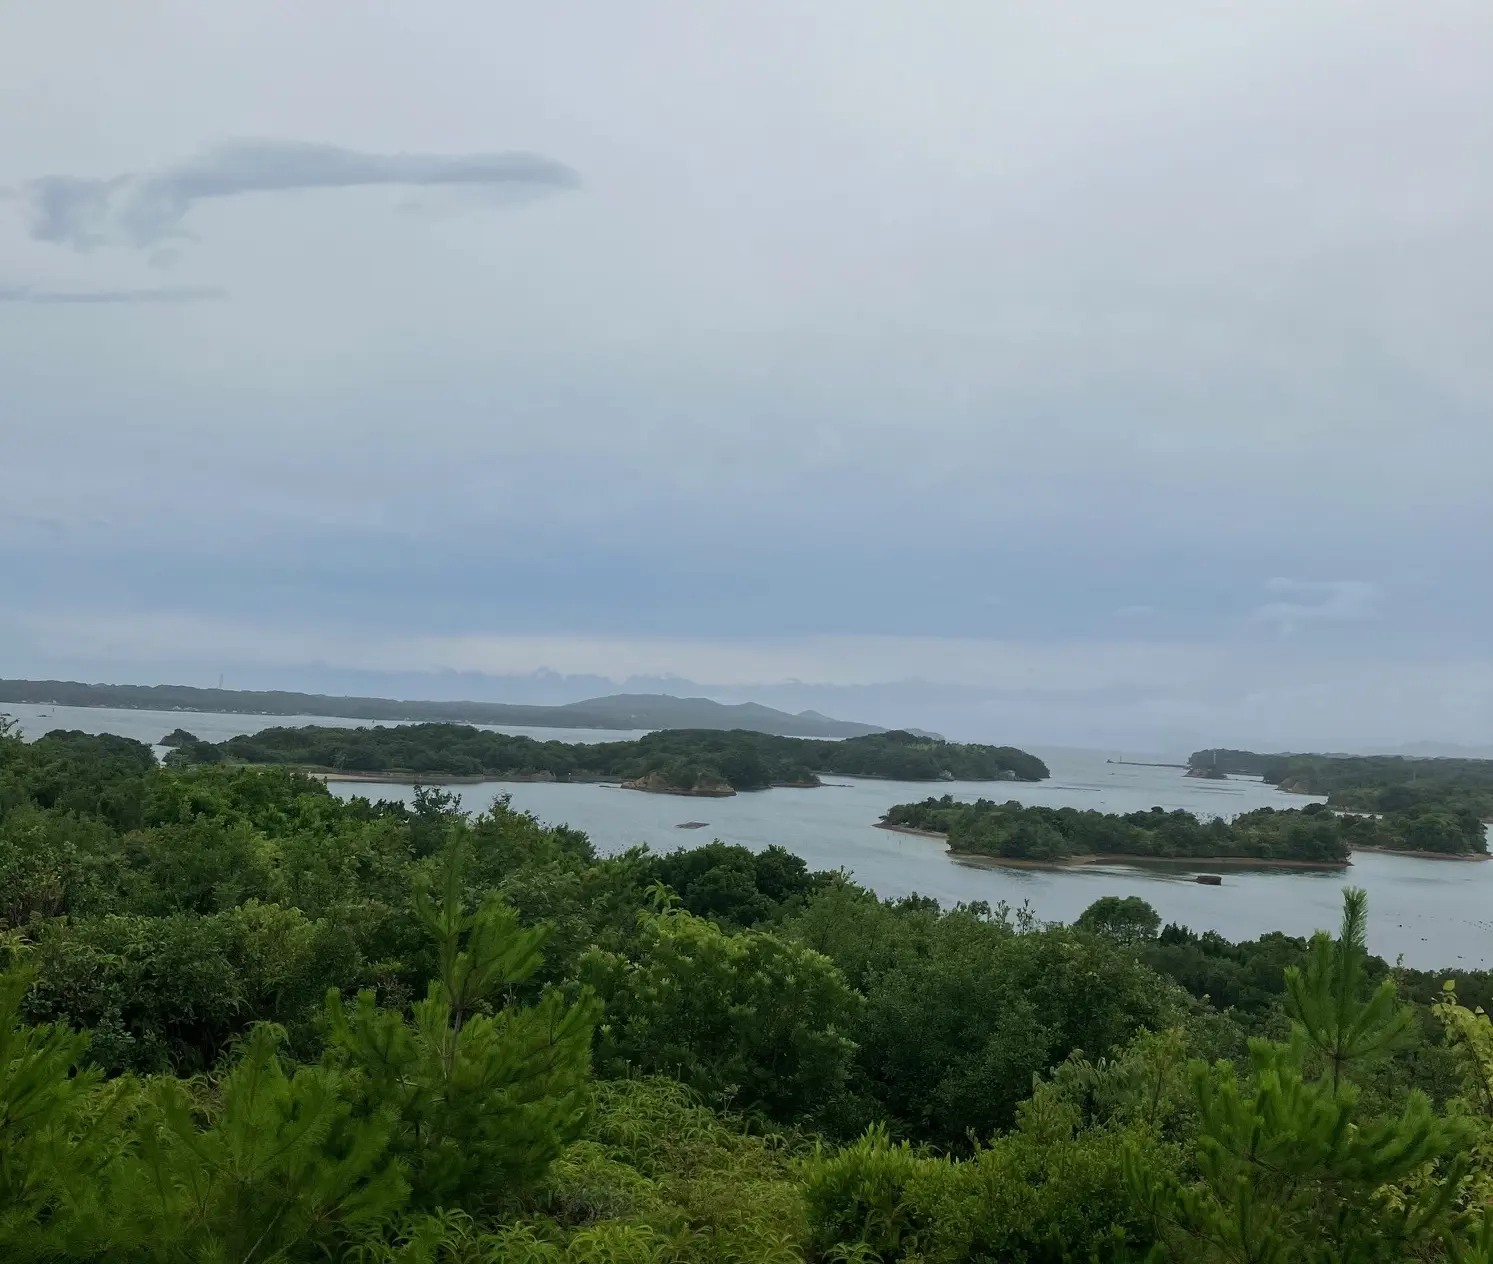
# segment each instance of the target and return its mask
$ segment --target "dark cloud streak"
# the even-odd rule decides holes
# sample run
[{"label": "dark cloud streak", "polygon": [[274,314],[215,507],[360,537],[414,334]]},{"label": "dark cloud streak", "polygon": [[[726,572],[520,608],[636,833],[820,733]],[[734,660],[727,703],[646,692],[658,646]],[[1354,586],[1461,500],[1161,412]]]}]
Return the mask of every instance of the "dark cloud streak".
[{"label": "dark cloud streak", "polygon": [[32,214],[31,234],[34,239],[72,245],[82,251],[106,244],[106,226],[110,197],[124,181],[122,177],[112,180],[83,178],[68,176],[49,176],[29,183],[26,187]]},{"label": "dark cloud streak", "polygon": [[43,305],[121,305],[144,304],[170,305],[219,300],[226,297],[226,291],[216,287],[170,287],[77,291],[36,290],[29,287],[0,287],[0,303]]},{"label": "dark cloud streak", "polygon": [[227,143],[157,172],[103,179],[56,175],[33,180],[23,188],[31,213],[31,238],[87,250],[118,239],[143,249],[190,235],[183,222],[198,201],[254,194],[382,186],[552,190],[577,187],[579,180],[575,171],[545,156],[520,152],[454,155],[365,153],[329,145],[297,142],[246,140]]}]

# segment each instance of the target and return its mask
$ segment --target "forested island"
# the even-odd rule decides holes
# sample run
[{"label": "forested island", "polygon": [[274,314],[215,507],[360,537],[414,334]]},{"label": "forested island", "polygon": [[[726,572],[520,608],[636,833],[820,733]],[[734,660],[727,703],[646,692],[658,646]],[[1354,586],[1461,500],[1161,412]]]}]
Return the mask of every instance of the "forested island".
[{"label": "forested island", "polygon": [[233,714],[334,717],[378,721],[434,722],[563,728],[631,729],[678,728],[740,729],[792,736],[838,738],[884,732],[882,727],[839,720],[811,711],[791,713],[753,703],[723,704],[707,698],[682,698],[661,694],[619,694],[556,705],[417,700],[325,695],[290,691],[213,689],[176,685],[122,685],[50,680],[0,680],[0,702]]},{"label": "forested island", "polygon": [[1201,820],[1189,811],[1160,809],[1118,815],[1071,808],[1053,808],[982,799],[964,803],[947,796],[892,807],[883,817],[884,825],[944,835],[954,853],[1033,862],[1051,862],[1113,857],[1218,861],[1243,859],[1345,866],[1359,826],[1375,823],[1359,818],[1343,818],[1314,804],[1304,810],[1276,811],[1267,807],[1226,820]]},{"label": "forested island", "polygon": [[1433,810],[1378,817],[1335,812],[1319,804],[1284,811],[1263,807],[1228,820],[1201,820],[1189,811],[1154,809],[1121,815],[1069,808],[1033,807],[984,799],[963,803],[947,795],[893,807],[883,816],[883,825],[945,835],[952,852],[1048,863],[1092,857],[1217,860],[1252,859],[1319,864],[1346,864],[1352,850],[1376,850],[1444,856],[1487,857],[1488,849],[1485,827],[1474,816]]},{"label": "forested island", "polygon": [[1428,820],[1437,814],[1493,821],[1493,760],[1464,758],[1418,758],[1399,756],[1355,756],[1300,754],[1261,755],[1253,752],[1212,749],[1195,752],[1189,758],[1189,774],[1198,775],[1215,769],[1223,773],[1258,777],[1289,792],[1326,797],[1330,807],[1348,811],[1401,815]]},{"label": "forested island", "polygon": [[1187,764],[1189,775],[1200,776],[1224,776],[1229,775],[1263,777],[1268,762],[1288,757],[1277,755],[1264,755],[1253,752],[1223,748],[1210,748],[1190,754]]},{"label": "forested island", "polygon": [[74,1262],[681,1264],[976,1261],[1485,1260],[1493,1176],[1493,1033],[1489,974],[1395,970],[1365,951],[1365,898],[1349,891],[1338,935],[1236,942],[1167,925],[1141,899],[1104,897],[1068,927],[980,904],[944,910],[927,898],[882,901],[841,874],[815,874],[788,852],[723,846],[598,858],[583,833],[546,827],[502,801],[474,816],[443,790],[422,790],[411,805],[332,797],[322,782],[285,769],[157,765],[149,747],[123,739],[54,732],[31,744],[0,735],[0,1259]]},{"label": "forested island", "polygon": [[1015,748],[953,743],[897,731],[832,741],[781,737],[747,731],[663,730],[635,740],[598,744],[547,742],[459,725],[424,724],[353,729],[318,726],[269,729],[216,744],[187,741],[167,758],[176,765],[217,762],[287,765],[320,772],[503,780],[618,781],[636,788],[669,793],[714,795],[784,786],[817,787],[821,773],[918,781],[957,780],[1040,780],[1050,775],[1043,761]]}]

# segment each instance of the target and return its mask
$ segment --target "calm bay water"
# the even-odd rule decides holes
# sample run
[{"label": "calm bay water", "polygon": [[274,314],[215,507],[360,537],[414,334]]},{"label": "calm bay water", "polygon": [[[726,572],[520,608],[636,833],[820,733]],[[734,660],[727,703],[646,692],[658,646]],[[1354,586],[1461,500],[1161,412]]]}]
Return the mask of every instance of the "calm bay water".
[{"label": "calm bay water", "polygon": [[[841,778],[818,790],[776,789],[724,799],[697,799],[624,791],[611,786],[489,782],[455,787],[468,809],[483,810],[501,793],[543,821],[582,829],[606,855],[645,843],[656,851],[698,845],[713,838],[758,849],[775,843],[803,857],[813,869],[843,869],[883,896],[927,894],[947,904],[978,900],[1029,906],[1040,919],[1068,921],[1103,894],[1139,895],[1157,908],[1163,918],[1239,940],[1275,929],[1302,935],[1337,924],[1344,885],[1364,886],[1370,897],[1369,945],[1376,953],[1420,967],[1485,968],[1493,965],[1493,862],[1454,862],[1360,853],[1345,871],[1224,870],[1219,888],[1194,883],[1195,868],[1088,867],[1062,871],[1015,870],[950,858],[941,842],[874,828],[889,806],[947,791],[957,798],[999,797],[1026,803],[1124,812],[1157,806],[1225,817],[1260,806],[1299,807],[1310,801],[1249,779],[1218,782],[1184,779],[1181,769],[1109,763],[1105,752],[1036,749],[1054,773],[1045,783],[911,783]],[[317,724],[355,726],[362,721],[316,717],[274,717],[6,705],[30,738],[57,727],[116,733],[152,743],[178,725],[214,741],[274,725]],[[331,782],[334,794],[407,799],[414,788],[408,783]],[[639,734],[613,731],[503,728],[543,740],[614,741]],[[680,830],[680,822],[707,821],[706,829]]]}]

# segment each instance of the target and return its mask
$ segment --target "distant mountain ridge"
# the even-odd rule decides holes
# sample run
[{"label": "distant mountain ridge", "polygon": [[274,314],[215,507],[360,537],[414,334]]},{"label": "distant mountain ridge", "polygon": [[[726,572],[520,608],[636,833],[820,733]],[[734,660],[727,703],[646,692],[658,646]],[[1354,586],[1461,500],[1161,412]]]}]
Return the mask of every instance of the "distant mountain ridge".
[{"label": "distant mountain ridge", "polygon": [[884,733],[883,727],[833,719],[810,710],[795,714],[754,703],[724,704],[705,698],[681,698],[663,694],[619,694],[560,705],[453,702],[334,696],[286,691],[231,690],[172,685],[153,686],[93,684],[65,681],[0,680],[0,702],[214,713],[323,716],[371,720],[481,724],[561,728],[631,729],[740,729],[786,737],[841,738]]}]

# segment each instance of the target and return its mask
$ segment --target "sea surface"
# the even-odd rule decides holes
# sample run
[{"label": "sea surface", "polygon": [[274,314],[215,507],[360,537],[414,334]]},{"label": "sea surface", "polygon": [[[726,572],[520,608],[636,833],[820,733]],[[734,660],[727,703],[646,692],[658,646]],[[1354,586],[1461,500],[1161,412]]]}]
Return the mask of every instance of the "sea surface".
[{"label": "sea surface", "polygon": [[[1013,869],[952,858],[941,841],[877,829],[876,822],[888,807],[936,793],[1123,812],[1158,806],[1225,818],[1261,806],[1300,807],[1313,800],[1246,778],[1221,782],[1187,779],[1180,768],[1116,762],[1119,752],[1030,748],[1047,762],[1053,775],[1046,783],[914,783],[833,777],[819,790],[775,789],[720,799],[654,795],[603,785],[486,782],[452,787],[470,810],[483,810],[502,794],[543,821],[582,829],[604,855],[643,845],[662,851],[718,839],[759,849],[775,843],[803,857],[814,870],[844,870],[885,898],[920,893],[950,904],[977,901],[1028,907],[1041,920],[1070,921],[1101,895],[1140,895],[1168,920],[1237,940],[1277,929],[1297,936],[1337,926],[1343,887],[1357,885],[1369,891],[1369,943],[1373,952],[1418,968],[1493,968],[1493,862],[1440,861],[1360,852],[1347,869],[1322,871],[1224,868],[1217,888],[1195,883],[1196,866],[1092,866],[1060,871]],[[275,725],[320,724],[356,727],[359,720],[5,705],[31,739],[55,727],[117,733],[153,743],[179,725],[211,741]],[[332,782],[331,791],[345,797],[410,798],[410,782]],[[500,731],[574,742],[620,740],[638,732],[504,728]],[[688,821],[706,822],[704,829],[679,829]]]}]

